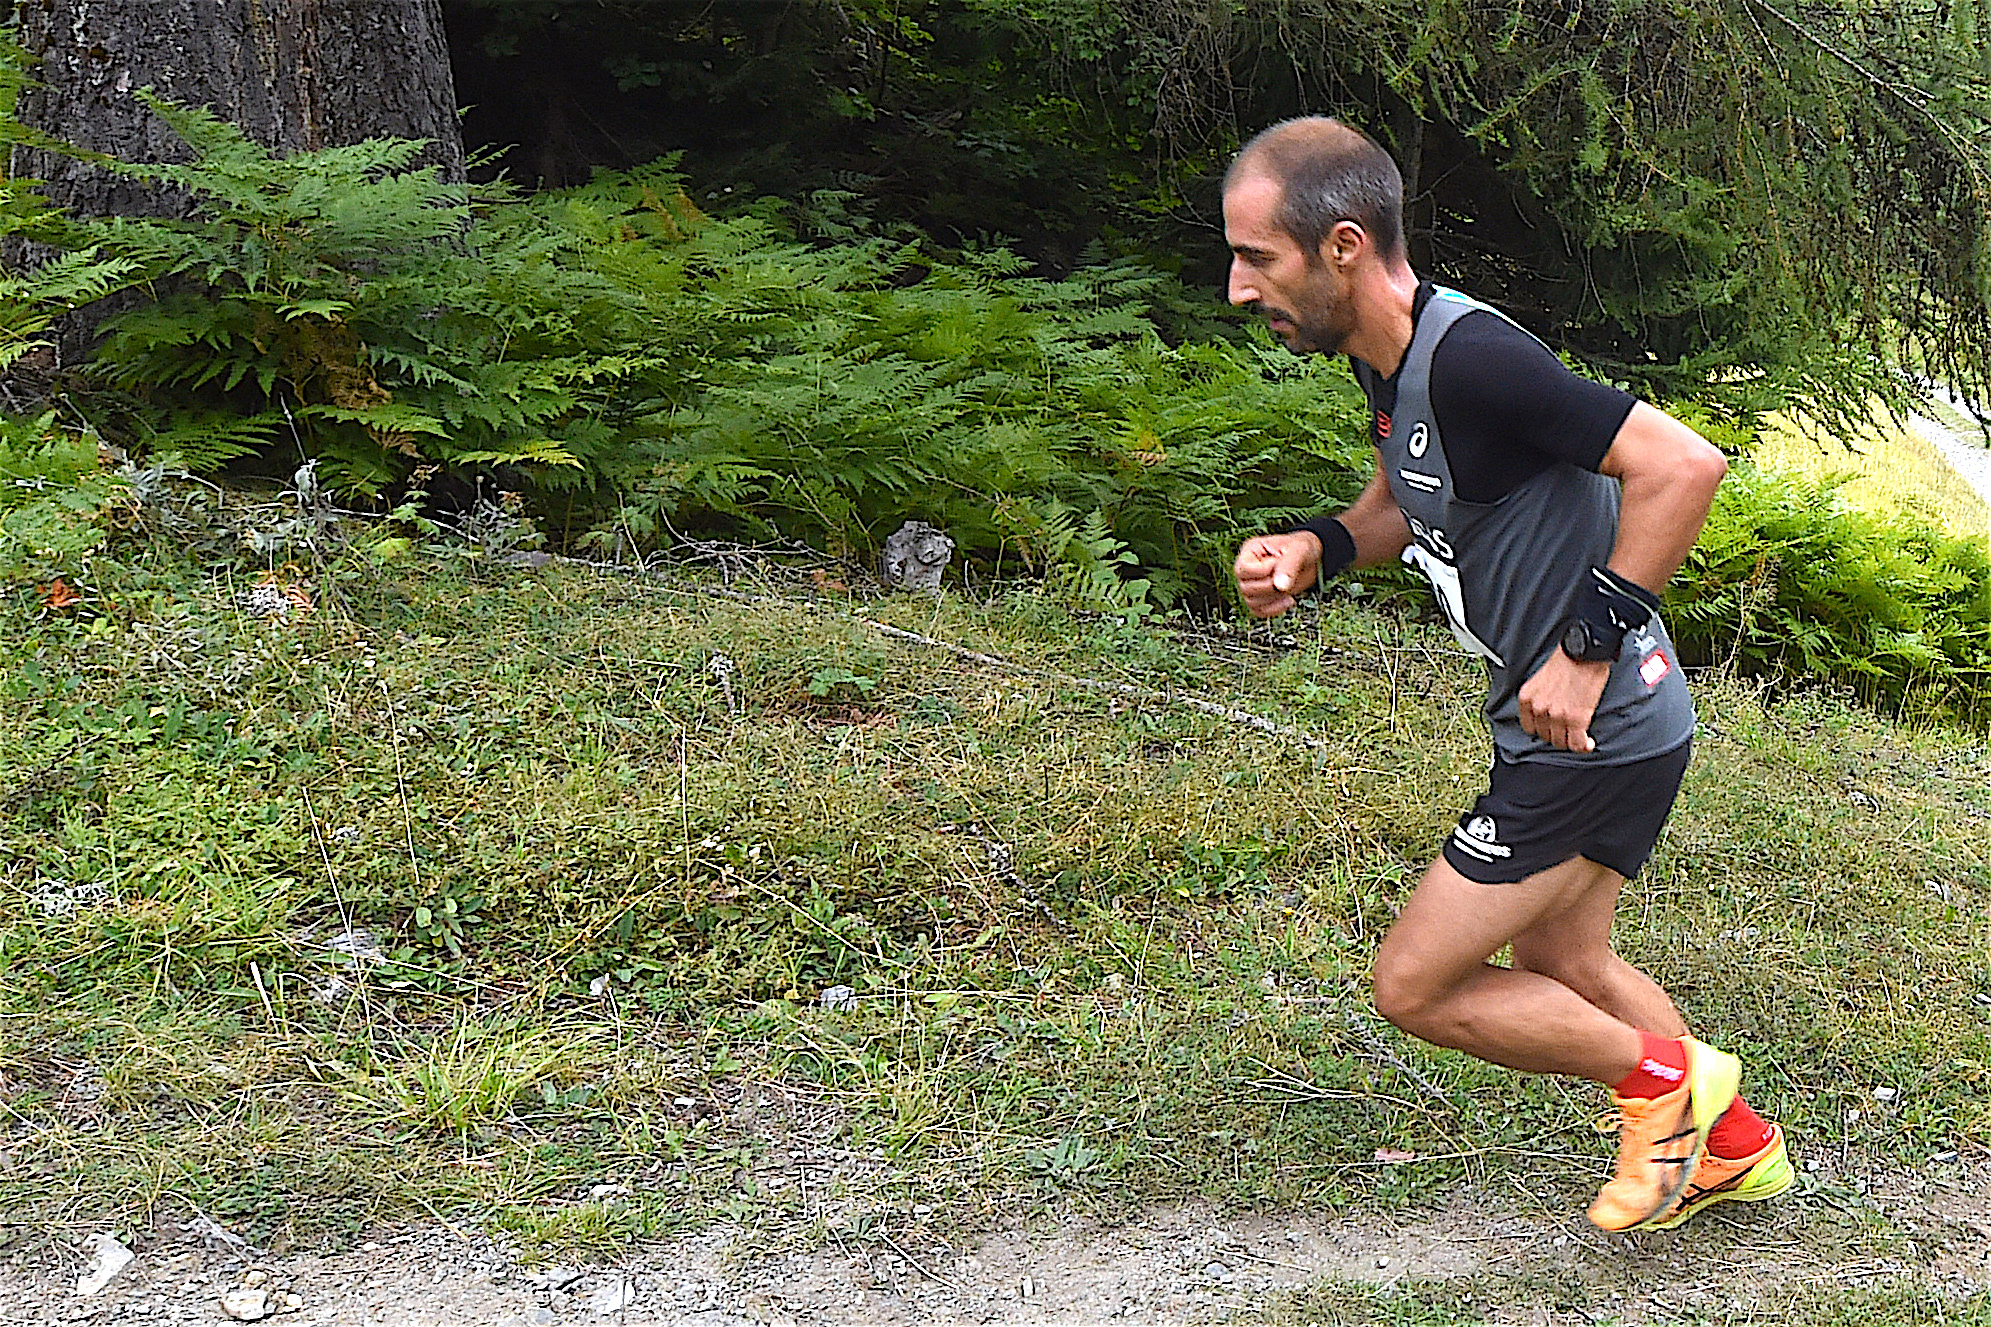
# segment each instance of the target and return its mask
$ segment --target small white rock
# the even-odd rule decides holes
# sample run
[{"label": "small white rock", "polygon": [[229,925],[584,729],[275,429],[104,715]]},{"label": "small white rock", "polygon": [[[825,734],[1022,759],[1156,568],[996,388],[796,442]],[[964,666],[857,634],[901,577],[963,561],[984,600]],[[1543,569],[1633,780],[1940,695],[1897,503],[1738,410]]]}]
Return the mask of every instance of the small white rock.
[{"label": "small white rock", "polygon": [[589,1300],[589,1309],[598,1316],[613,1316],[621,1313],[635,1301],[637,1293],[635,1283],[629,1277],[618,1275],[596,1290]]},{"label": "small white rock", "polygon": [[1894,1101],[1898,1095],[1896,1088],[1885,1086],[1880,1086],[1872,1089],[1872,1096],[1877,1102],[1886,1103]]},{"label": "small white rock", "polygon": [[251,1288],[263,1286],[268,1280],[268,1274],[261,1270],[251,1270],[245,1274],[243,1279],[244,1285]]},{"label": "small white rock", "polygon": [[269,1316],[271,1311],[268,1300],[268,1294],[264,1289],[244,1286],[232,1288],[223,1293],[220,1300],[221,1309],[229,1318],[239,1321],[259,1321]]},{"label": "small white rock", "polygon": [[1379,1257],[1375,1260],[1375,1264],[1378,1269],[1388,1268],[1391,1260],[1387,1257]]},{"label": "small white rock", "polygon": [[77,1296],[94,1296],[103,1290],[136,1256],[111,1233],[101,1232],[87,1237],[82,1243],[92,1260],[91,1269],[77,1279],[76,1292]]},{"label": "small white rock", "polygon": [[590,1190],[590,1200],[599,1201],[614,1197],[625,1197],[630,1196],[631,1190],[628,1185],[617,1183],[605,1183],[594,1185]]}]

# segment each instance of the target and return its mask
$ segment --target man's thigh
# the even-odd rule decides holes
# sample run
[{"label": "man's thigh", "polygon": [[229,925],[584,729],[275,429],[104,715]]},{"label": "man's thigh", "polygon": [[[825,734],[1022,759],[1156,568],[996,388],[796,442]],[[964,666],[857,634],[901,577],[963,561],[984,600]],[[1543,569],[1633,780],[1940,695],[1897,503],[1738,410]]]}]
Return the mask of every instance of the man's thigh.
[{"label": "man's thigh", "polygon": [[1549,933],[1565,918],[1579,918],[1585,926],[1599,896],[1615,897],[1616,872],[1586,858],[1573,858],[1516,882],[1485,884],[1465,878],[1442,857],[1432,863],[1379,947],[1376,962],[1377,980],[1434,997],[1458,985],[1507,944],[1524,935]]},{"label": "man's thigh", "polygon": [[1597,868],[1594,880],[1586,892],[1512,937],[1514,966],[1553,975],[1573,965],[1580,967],[1596,964],[1610,956],[1612,932],[1617,903],[1626,879],[1615,870],[1592,863]]}]

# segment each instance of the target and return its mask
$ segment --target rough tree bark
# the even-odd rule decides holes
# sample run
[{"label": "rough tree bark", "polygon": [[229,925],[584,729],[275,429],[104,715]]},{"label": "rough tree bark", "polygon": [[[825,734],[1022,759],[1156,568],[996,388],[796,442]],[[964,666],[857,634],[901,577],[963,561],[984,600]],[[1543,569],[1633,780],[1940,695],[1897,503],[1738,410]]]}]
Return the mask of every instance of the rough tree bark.
[{"label": "rough tree bark", "polygon": [[[449,180],[463,180],[464,158],[439,0],[16,0],[18,39],[40,61],[39,86],[24,94],[19,111],[24,122],[77,144],[132,160],[184,161],[187,153],[174,134],[132,95],[143,87],[180,103],[206,107],[281,155],[388,135],[432,140],[424,164],[438,165]],[[51,199],[84,215],[159,215],[183,204],[82,163],[23,150],[13,163],[14,173],[44,179]]]},{"label": "rough tree bark", "polygon": [[[17,0],[11,5],[19,42],[39,60],[38,83],[23,94],[17,113],[25,123],[71,143],[132,161],[184,162],[189,152],[175,134],[133,95],[143,88],[182,104],[205,107],[281,155],[389,136],[430,140],[421,165],[436,165],[451,182],[465,179],[465,163],[440,0]],[[42,179],[50,200],[81,216],[178,216],[188,212],[187,198],[64,156],[19,147],[9,165],[13,176]],[[115,296],[59,324],[57,362],[74,363],[85,355],[95,324],[125,303]],[[6,265],[32,267],[46,257],[32,246],[9,246]]]}]

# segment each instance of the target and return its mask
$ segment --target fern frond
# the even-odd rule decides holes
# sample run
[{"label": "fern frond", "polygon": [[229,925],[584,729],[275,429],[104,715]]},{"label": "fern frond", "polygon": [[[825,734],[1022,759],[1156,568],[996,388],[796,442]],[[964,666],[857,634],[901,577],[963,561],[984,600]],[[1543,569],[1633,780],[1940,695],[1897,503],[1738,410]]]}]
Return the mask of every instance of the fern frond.
[{"label": "fern frond", "polygon": [[300,419],[321,419],[360,425],[374,432],[399,435],[418,434],[439,437],[447,437],[447,430],[442,421],[427,412],[397,403],[391,402],[367,407],[349,407],[330,404],[314,404],[299,408],[297,414]]},{"label": "fern frond", "polygon": [[452,453],[449,459],[455,463],[473,464],[538,465],[579,469],[583,463],[560,443],[552,438],[541,437],[513,443],[501,448],[474,449]]},{"label": "fern frond", "polygon": [[279,410],[246,417],[218,412],[179,420],[170,428],[149,432],[143,439],[143,453],[156,460],[172,460],[194,472],[214,470],[228,461],[267,449],[276,438],[289,436],[288,421]]}]

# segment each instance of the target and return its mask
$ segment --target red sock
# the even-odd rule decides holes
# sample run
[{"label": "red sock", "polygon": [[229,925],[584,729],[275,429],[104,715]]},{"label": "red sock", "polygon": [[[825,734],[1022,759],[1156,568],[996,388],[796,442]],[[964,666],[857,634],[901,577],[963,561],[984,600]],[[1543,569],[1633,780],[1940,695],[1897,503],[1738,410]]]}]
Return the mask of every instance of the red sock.
[{"label": "red sock", "polygon": [[1750,1156],[1768,1146],[1773,1137],[1772,1128],[1738,1095],[1729,1108],[1710,1129],[1706,1144],[1708,1151],[1717,1157],[1728,1160],[1737,1160]]},{"label": "red sock", "polygon": [[1681,1040],[1666,1038],[1641,1030],[1642,1048],[1640,1062],[1631,1074],[1613,1088],[1616,1095],[1625,1098],[1654,1098],[1662,1096],[1678,1088],[1685,1076],[1688,1066],[1688,1050]]}]

